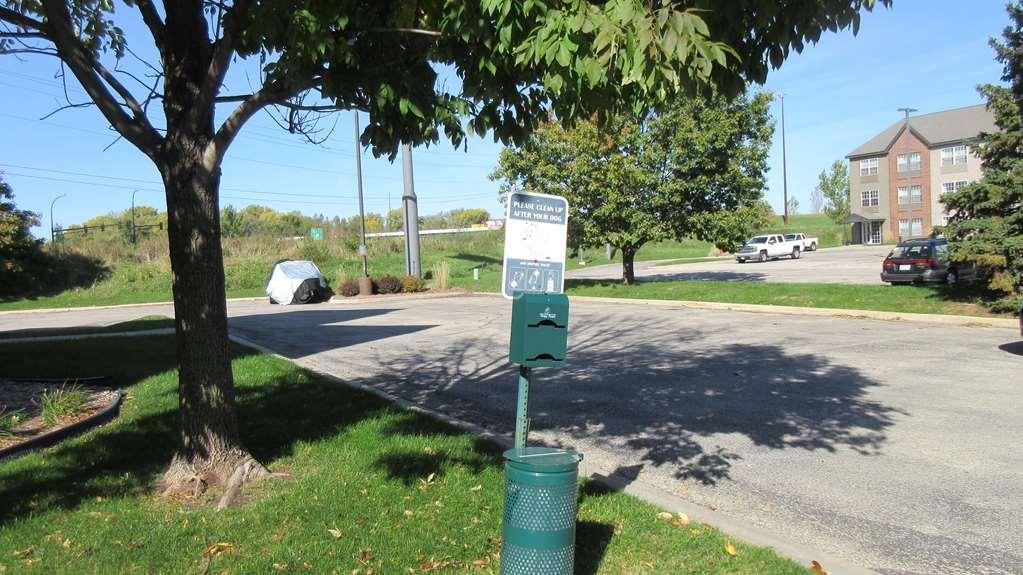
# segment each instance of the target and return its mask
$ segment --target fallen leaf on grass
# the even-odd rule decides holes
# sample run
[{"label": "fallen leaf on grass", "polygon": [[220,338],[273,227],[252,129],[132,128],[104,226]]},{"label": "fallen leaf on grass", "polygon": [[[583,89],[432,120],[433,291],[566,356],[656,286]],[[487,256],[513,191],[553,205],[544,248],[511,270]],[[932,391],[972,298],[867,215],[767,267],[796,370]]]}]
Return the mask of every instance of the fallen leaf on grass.
[{"label": "fallen leaf on grass", "polygon": [[214,556],[227,551],[233,550],[236,546],[232,543],[228,542],[219,542],[214,544],[207,547],[202,555],[207,555]]},{"label": "fallen leaf on grass", "polygon": [[367,548],[362,550],[353,557],[358,562],[364,564],[368,563],[372,558],[372,553],[371,549]]},{"label": "fallen leaf on grass", "polygon": [[666,512],[662,512],[658,513],[657,518],[661,520],[670,521],[673,517],[672,513]]},{"label": "fallen leaf on grass", "polygon": [[12,556],[13,555],[18,558],[24,558],[28,557],[32,555],[34,551],[34,545],[22,550],[16,550],[12,552]]},{"label": "fallen leaf on grass", "polygon": [[342,534],[341,530],[337,529],[339,528],[334,527],[327,530],[330,535],[334,538],[337,539],[341,538]]},{"label": "fallen leaf on grass", "polygon": [[481,490],[483,486],[480,484],[471,488],[472,493],[473,492],[477,492]]},{"label": "fallen leaf on grass", "polygon": [[814,560],[811,563],[811,571],[820,575],[828,575],[828,572],[824,570],[821,564],[818,561]]},{"label": "fallen leaf on grass", "polygon": [[732,556],[737,556],[737,550],[733,544],[731,543],[727,543],[724,548],[727,553]]},{"label": "fallen leaf on grass", "polygon": [[287,570],[289,564],[273,563],[272,566],[273,569],[278,571],[282,571]]}]

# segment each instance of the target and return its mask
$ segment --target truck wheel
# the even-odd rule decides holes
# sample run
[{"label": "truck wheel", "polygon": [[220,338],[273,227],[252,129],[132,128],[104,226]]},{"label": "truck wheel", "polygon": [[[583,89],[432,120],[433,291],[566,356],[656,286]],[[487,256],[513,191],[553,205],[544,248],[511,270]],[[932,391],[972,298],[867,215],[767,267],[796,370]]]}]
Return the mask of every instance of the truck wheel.
[{"label": "truck wheel", "polygon": [[817,250],[817,246],[816,242],[812,242],[814,243],[811,243],[810,250],[808,250],[814,252]]},{"label": "truck wheel", "polygon": [[954,270],[949,270],[946,275],[945,280],[946,285],[951,286],[955,286],[958,282],[959,278],[957,272]]},{"label": "truck wheel", "polygon": [[767,252],[765,251],[761,251],[758,256],[757,262],[758,260],[759,264],[767,261]]},{"label": "truck wheel", "polygon": [[791,256],[792,259],[799,259],[801,254],[801,252],[799,248],[794,246]]}]

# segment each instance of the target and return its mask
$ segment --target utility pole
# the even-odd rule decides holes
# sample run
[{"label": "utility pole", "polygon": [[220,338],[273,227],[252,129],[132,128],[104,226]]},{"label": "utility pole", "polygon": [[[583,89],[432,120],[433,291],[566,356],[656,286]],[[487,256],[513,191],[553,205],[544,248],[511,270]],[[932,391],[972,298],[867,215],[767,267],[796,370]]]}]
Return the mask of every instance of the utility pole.
[{"label": "utility pole", "polygon": [[781,108],[782,141],[783,157],[783,190],[784,212],[783,220],[785,225],[789,225],[789,207],[787,191],[787,168],[786,145],[785,128],[784,93],[779,93]]},{"label": "utility pole", "polygon": [[55,245],[55,229],[53,211],[56,201],[68,195],[65,193],[54,198],[51,202],[50,210],[51,236],[51,243]]},{"label": "utility pole", "polygon": [[361,164],[361,150],[358,111],[354,112],[354,123],[356,171],[357,186],[360,220],[360,235],[359,254],[361,258],[362,268],[362,274],[358,280],[359,286],[359,294],[365,296],[372,295],[372,283],[368,275],[368,270],[364,206]]},{"label": "utility pole", "polygon": [[[911,147],[910,128],[909,123],[910,113],[918,110],[908,107],[904,107],[897,110],[905,113],[904,136],[906,139],[906,188],[908,212],[907,215],[907,239],[913,236],[912,224],[913,220],[912,216],[913,212],[911,185],[911,170],[910,163]],[[900,241],[902,240],[900,231]]]},{"label": "utility pole", "polygon": [[134,246],[137,244],[136,228],[135,213],[135,195],[139,190],[136,189],[132,191],[131,198],[131,228],[130,232],[131,242]]},{"label": "utility pole", "polygon": [[402,144],[402,152],[404,183],[404,194],[402,198],[404,227],[406,264],[406,274],[417,277],[421,277],[420,254],[417,199],[414,190],[413,169],[410,144]]}]

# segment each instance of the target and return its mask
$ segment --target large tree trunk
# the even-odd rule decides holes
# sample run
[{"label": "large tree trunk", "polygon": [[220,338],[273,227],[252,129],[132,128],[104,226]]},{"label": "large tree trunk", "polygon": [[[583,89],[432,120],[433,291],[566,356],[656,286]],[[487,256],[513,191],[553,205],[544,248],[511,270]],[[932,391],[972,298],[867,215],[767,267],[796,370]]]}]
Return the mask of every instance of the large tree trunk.
[{"label": "large tree trunk", "polygon": [[623,277],[623,282],[628,285],[631,285],[635,283],[634,259],[635,255],[638,250],[635,246],[621,246],[622,255]]},{"label": "large tree trunk", "polygon": [[227,327],[224,271],[220,235],[218,198],[219,170],[210,171],[203,164],[204,142],[199,138],[182,137],[179,141],[172,141],[163,175],[167,196],[169,249],[172,268],[179,378],[180,445],[164,477],[166,493],[200,492],[210,485],[226,484],[240,468],[248,469],[242,481],[262,476],[266,472],[241,445],[234,405],[234,392]]}]

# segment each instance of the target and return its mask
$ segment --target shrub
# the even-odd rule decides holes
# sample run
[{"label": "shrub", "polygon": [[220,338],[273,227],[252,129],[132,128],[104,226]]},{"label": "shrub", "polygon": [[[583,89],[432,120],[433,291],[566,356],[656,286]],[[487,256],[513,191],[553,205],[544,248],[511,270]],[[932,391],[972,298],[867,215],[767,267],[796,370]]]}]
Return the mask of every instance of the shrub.
[{"label": "shrub", "polygon": [[439,290],[446,290],[449,284],[450,266],[446,260],[442,260],[435,263],[432,267],[431,273],[432,281],[432,289]]},{"label": "shrub", "polygon": [[390,294],[401,293],[403,290],[403,281],[402,279],[392,275],[383,275],[375,280],[376,290],[378,293],[385,294]]},{"label": "shrub", "polygon": [[81,412],[89,398],[89,394],[80,385],[63,386],[53,390],[44,390],[39,401],[43,422],[50,427],[63,419]]},{"label": "shrub", "polygon": [[408,275],[402,278],[402,291],[405,293],[412,293],[425,291],[426,285],[424,280],[415,276]]},{"label": "shrub", "polygon": [[349,279],[345,281],[341,285],[339,291],[340,295],[347,297],[351,297],[359,295],[359,286],[357,281]]},{"label": "shrub", "polygon": [[12,436],[16,427],[22,422],[22,413],[19,411],[13,411],[7,410],[5,406],[0,406],[0,438],[3,438]]}]

